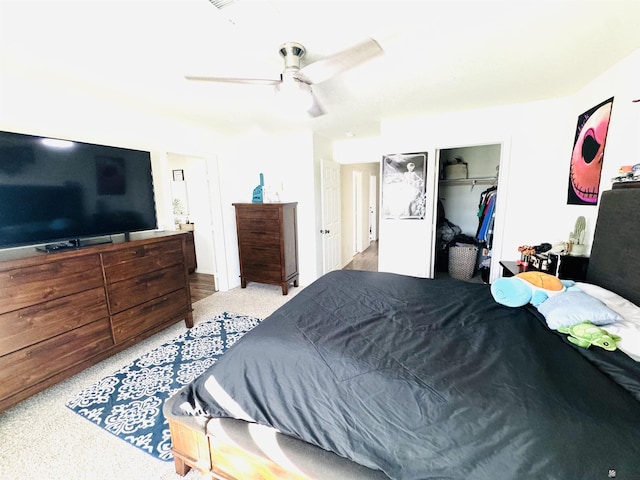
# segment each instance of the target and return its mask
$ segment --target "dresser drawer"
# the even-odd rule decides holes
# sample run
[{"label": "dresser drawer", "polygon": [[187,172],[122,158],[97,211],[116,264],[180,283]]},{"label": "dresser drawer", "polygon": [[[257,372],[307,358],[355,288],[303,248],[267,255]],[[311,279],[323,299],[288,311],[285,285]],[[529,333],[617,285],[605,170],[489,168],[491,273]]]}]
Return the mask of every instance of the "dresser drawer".
[{"label": "dresser drawer", "polygon": [[269,220],[276,223],[280,216],[280,205],[269,206],[265,204],[249,205],[245,205],[235,204],[238,219],[242,222],[249,221],[254,221]]},{"label": "dresser drawer", "polygon": [[242,276],[248,281],[267,282],[281,282],[283,277],[281,272],[282,267],[280,265],[267,267],[259,265],[243,265]]},{"label": "dresser drawer", "polygon": [[108,317],[107,305],[103,286],[89,290],[0,315],[0,352],[9,353],[100,319]]},{"label": "dresser drawer", "polygon": [[266,267],[281,266],[281,252],[279,246],[274,246],[263,244],[255,244],[243,241],[240,246],[240,249],[243,261],[243,266],[252,265],[261,265]]},{"label": "dresser drawer", "polygon": [[83,326],[34,345],[0,357],[0,399],[5,398],[42,381],[88,359],[101,353],[113,345],[109,320],[106,318]]},{"label": "dresser drawer", "polygon": [[94,288],[103,286],[103,279],[99,255],[88,255],[64,260],[47,262],[26,268],[19,268],[0,272],[0,290],[2,297],[0,304],[0,314],[22,308],[34,304],[51,300]]},{"label": "dresser drawer", "polygon": [[158,318],[169,320],[175,319],[183,315],[185,316],[189,309],[186,290],[182,289],[130,309],[116,315],[112,319],[115,342],[119,343],[134,337],[159,325]]},{"label": "dresser drawer", "polygon": [[177,239],[175,240],[145,245],[123,249],[116,251],[103,253],[103,260],[106,280],[108,284],[131,278],[150,272],[181,263],[184,261],[181,240]]},{"label": "dresser drawer", "polygon": [[185,286],[185,278],[184,263],[176,265],[119,282],[112,284],[108,287],[109,297],[109,303],[112,315],[155,298],[169,293]]},{"label": "dresser drawer", "polygon": [[249,221],[240,219],[238,222],[238,231],[241,237],[244,238],[250,235],[267,236],[276,239],[280,239],[280,225],[277,221],[269,220],[253,220]]}]

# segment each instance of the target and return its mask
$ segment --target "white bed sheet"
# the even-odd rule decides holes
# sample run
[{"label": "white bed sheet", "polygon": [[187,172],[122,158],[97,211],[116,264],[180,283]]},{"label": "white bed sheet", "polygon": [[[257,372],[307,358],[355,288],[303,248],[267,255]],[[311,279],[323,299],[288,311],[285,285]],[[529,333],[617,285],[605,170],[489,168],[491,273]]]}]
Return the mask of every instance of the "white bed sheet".
[{"label": "white bed sheet", "polygon": [[608,307],[616,312],[623,317],[622,321],[617,322],[600,327],[610,333],[620,336],[621,340],[618,343],[618,348],[636,361],[640,362],[640,307],[634,304],[630,301],[611,291],[593,284],[581,282],[576,282],[576,286],[584,292],[600,300]]}]

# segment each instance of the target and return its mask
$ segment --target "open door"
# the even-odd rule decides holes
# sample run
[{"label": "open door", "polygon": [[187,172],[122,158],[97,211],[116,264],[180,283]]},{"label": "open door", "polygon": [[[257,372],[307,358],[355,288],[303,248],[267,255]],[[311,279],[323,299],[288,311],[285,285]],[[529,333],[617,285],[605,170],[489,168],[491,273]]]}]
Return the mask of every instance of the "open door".
[{"label": "open door", "polygon": [[[206,158],[176,153],[167,153],[167,159],[172,175],[171,189],[174,217],[182,221],[187,219],[193,223],[194,240],[197,260],[197,272],[214,276],[215,290],[228,290],[228,284],[225,267],[224,246],[224,236],[222,224],[221,204],[219,194],[219,183],[217,173],[217,160],[213,158]],[[181,172],[178,180],[173,180],[173,169]]]},{"label": "open door", "polygon": [[334,161],[322,158],[321,161],[321,169],[322,173],[321,182],[322,212],[322,225],[321,229],[323,260],[323,274],[336,270],[341,268],[341,227],[340,204],[340,165]]}]

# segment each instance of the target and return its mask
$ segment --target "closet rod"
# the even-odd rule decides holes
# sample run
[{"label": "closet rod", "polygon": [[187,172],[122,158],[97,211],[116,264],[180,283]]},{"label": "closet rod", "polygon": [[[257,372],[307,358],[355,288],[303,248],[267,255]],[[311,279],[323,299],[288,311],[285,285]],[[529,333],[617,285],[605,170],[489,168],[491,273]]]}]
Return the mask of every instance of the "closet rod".
[{"label": "closet rod", "polygon": [[477,178],[458,179],[452,180],[442,180],[441,183],[443,185],[471,185],[471,189],[472,191],[475,185],[497,185],[497,177],[481,177]]}]

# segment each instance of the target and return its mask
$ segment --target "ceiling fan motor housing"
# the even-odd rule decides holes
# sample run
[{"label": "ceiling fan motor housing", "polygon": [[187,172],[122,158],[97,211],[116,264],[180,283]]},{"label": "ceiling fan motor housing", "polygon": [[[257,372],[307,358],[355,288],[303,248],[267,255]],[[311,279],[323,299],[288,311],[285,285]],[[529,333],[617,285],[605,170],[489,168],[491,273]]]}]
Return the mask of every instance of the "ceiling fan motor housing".
[{"label": "ceiling fan motor housing", "polygon": [[300,69],[300,62],[301,58],[305,55],[306,51],[304,47],[300,44],[295,42],[287,42],[280,46],[279,54],[283,57],[285,66],[284,67],[284,71],[296,71]]}]

